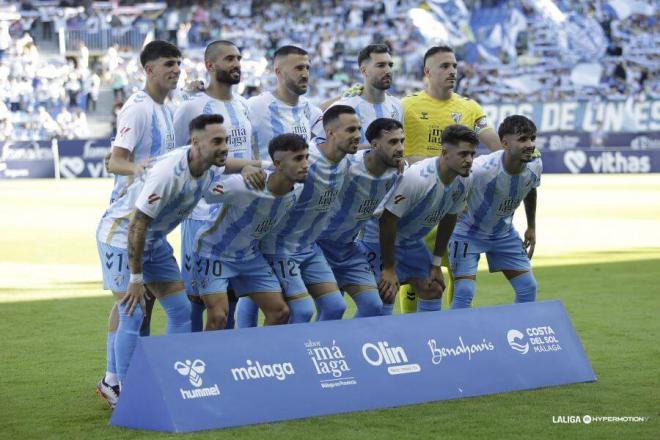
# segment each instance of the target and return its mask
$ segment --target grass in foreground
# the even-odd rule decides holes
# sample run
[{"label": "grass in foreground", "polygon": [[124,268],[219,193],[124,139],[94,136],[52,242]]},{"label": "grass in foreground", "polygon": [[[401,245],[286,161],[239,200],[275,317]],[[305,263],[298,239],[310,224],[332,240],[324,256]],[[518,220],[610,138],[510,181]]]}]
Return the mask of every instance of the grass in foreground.
[{"label": "grass in foreground", "polygon": [[[657,292],[659,258],[651,258],[641,261],[540,267],[535,270],[540,286],[540,299],[561,298],[591,360],[598,382],[380,410],[193,434],[194,438],[221,438],[244,439],[259,437],[296,439],[321,438],[485,438],[642,438],[657,438],[659,427],[660,380],[657,373],[660,350],[657,340],[660,328],[657,318],[660,302]],[[100,317],[107,315],[110,298],[93,298],[5,303],[0,306],[0,321],[2,330],[0,384],[0,431],[2,438],[166,438],[172,436],[108,426],[110,412],[94,394],[95,384],[104,368],[104,325]],[[507,282],[499,275],[480,273],[475,305],[480,306],[511,302],[513,295]],[[646,423],[602,423],[587,425],[552,424],[552,416],[586,415],[598,416],[650,416]],[[154,334],[163,333],[163,311],[155,311]],[[93,292],[99,287],[83,283],[72,288]]]}]

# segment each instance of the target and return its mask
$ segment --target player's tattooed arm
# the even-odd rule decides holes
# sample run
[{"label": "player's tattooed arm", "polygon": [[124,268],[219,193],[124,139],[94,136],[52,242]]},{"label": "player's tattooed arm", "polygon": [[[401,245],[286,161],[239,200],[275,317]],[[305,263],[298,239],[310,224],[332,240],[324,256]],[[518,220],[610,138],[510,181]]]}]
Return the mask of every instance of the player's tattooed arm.
[{"label": "player's tattooed arm", "polygon": [[[147,229],[152,219],[137,209],[129,225],[128,236],[128,249],[129,269],[131,274],[142,274],[142,260],[146,236]],[[126,305],[128,314],[131,316],[136,306],[140,305],[144,309],[145,297],[146,290],[143,282],[129,282],[127,293],[121,303]]]},{"label": "player's tattooed arm", "polygon": [[527,229],[524,235],[524,245],[527,250],[528,248],[528,257],[531,259],[534,253],[535,245],[536,241],[535,224],[537,197],[537,192],[536,188],[533,188],[524,199],[524,203],[527,222]]},{"label": "player's tattooed arm", "polygon": [[136,176],[142,173],[148,166],[152,159],[148,159],[140,163],[136,163],[132,161],[130,151],[122,147],[114,146],[112,149],[107,165],[107,170],[111,173],[119,175],[132,175]]},{"label": "player's tattooed arm", "polygon": [[382,268],[381,273],[381,277],[378,283],[378,288],[381,296],[384,302],[392,303],[399,289],[399,281],[397,277],[395,267],[396,261],[395,253],[396,229],[398,218],[388,210],[384,210],[379,221],[379,236]]}]

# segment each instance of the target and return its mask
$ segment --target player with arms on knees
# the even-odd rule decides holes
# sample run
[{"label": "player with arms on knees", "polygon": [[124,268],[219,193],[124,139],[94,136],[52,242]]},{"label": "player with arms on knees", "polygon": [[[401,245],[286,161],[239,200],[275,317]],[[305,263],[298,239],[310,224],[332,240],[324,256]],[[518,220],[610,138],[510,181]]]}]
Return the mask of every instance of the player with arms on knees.
[{"label": "player with arms on knees", "polygon": [[[447,126],[455,124],[464,125],[475,132],[481,144],[494,151],[502,148],[497,134],[489,125],[484,111],[478,103],[454,92],[457,78],[457,60],[453,49],[448,46],[433,46],[424,54],[423,62],[425,89],[402,99],[404,115],[404,130],[406,137],[405,157],[410,164],[428,157],[436,157],[442,149],[442,134]],[[402,312],[408,313],[416,310],[414,289],[410,286],[406,286],[401,289],[400,304]],[[426,239],[427,247],[432,248],[435,241],[435,229]],[[451,301],[452,287],[450,283],[447,295]],[[450,270],[446,258],[442,264]]]},{"label": "player with arms on knees", "polygon": [[[478,141],[475,132],[461,125],[451,125],[444,130],[442,139],[444,146],[438,157],[425,159],[414,164],[405,171],[395,190],[391,192],[382,206],[379,220],[373,219],[367,223],[364,239],[359,243],[372,265],[384,303],[393,304],[400,284],[409,283],[418,293],[417,312],[441,310],[441,298],[445,285],[441,267],[441,260],[444,255],[458,215],[463,208],[469,189],[469,174]],[[436,224],[438,228],[433,257],[426,247],[423,238]]]},{"label": "player with arms on knees", "polygon": [[[140,61],[146,76],[145,89],[131,95],[122,107],[117,120],[117,131],[113,140],[111,153],[107,163],[108,171],[115,174],[115,180],[111,197],[111,203],[121,196],[132,182],[134,178],[142,173],[153,158],[175,149],[175,138],[172,113],[164,102],[169,93],[176,88],[180,74],[181,53],[177,47],[167,42],[156,40],[147,44],[140,53]],[[115,363],[114,349],[118,317],[115,303],[110,313],[106,343],[106,374],[97,384],[97,394],[112,407],[118,396],[119,385]],[[141,334],[145,336],[149,334],[149,322],[154,300],[150,298],[147,302],[147,308]]]},{"label": "player with arms on knees", "polygon": [[[536,242],[535,224],[537,193],[542,171],[541,157],[533,158],[537,128],[533,122],[524,116],[514,115],[504,119],[498,131],[504,149],[475,159],[471,176],[472,188],[467,203],[467,211],[461,216],[449,243],[448,252],[454,276],[455,286],[452,308],[463,308],[470,307],[476,288],[477,265],[481,254],[485,252],[491,272],[501,271],[514,288],[516,302],[528,302],[536,300],[537,282],[532,272],[530,263]],[[527,228],[522,241],[512,224],[513,213],[523,201],[527,220]]]},{"label": "player with arms on knees", "polygon": [[222,213],[212,222],[207,222],[198,233],[194,258],[196,270],[195,275],[199,293],[206,306],[208,317],[206,330],[217,330],[225,328],[227,317],[227,292],[230,281],[238,297],[249,296],[265,314],[265,325],[283,324],[288,322],[289,312],[281,292],[281,287],[277,278],[259,250],[260,240],[283,220],[300,195],[307,174],[308,164],[308,144],[302,137],[294,134],[285,134],[274,137],[269,144],[269,152],[274,164],[274,171],[268,173],[265,189],[248,188],[241,176],[234,175],[221,179],[222,189],[207,197],[207,201],[222,203]]},{"label": "player with arms on knees", "polygon": [[395,185],[398,178],[398,170],[403,160],[403,147],[404,137],[401,123],[395,119],[379,118],[373,121],[366,130],[366,138],[372,148],[365,150],[361,150],[351,157],[347,178],[347,182],[331,208],[332,217],[317,241],[334,273],[337,283],[341,290],[349,294],[357,306],[355,317],[364,317],[381,315],[383,305],[372,270],[363,253],[355,241],[367,220],[371,218],[376,208]]}]

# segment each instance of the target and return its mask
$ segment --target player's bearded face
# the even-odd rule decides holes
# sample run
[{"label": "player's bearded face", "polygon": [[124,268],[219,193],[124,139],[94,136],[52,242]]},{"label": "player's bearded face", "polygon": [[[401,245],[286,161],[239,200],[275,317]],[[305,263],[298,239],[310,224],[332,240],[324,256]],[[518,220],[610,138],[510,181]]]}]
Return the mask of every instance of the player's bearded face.
[{"label": "player's bearded face", "polygon": [[390,55],[386,53],[382,53],[380,54],[372,54],[366,68],[367,79],[372,86],[379,90],[386,90],[390,88],[392,84],[392,71],[393,63]]},{"label": "player's bearded face", "polygon": [[289,55],[286,61],[282,67],[282,73],[287,89],[298,95],[302,95],[306,93],[308,89],[309,75],[310,66],[308,55]]},{"label": "player's bearded face", "polygon": [[228,154],[227,138],[225,129],[219,124],[211,124],[206,126],[205,130],[198,140],[200,151],[205,163],[210,165],[221,166],[225,165]]},{"label": "player's bearded face", "polygon": [[339,117],[339,123],[337,128],[335,131],[335,136],[337,139],[337,148],[341,151],[348,154],[353,154],[357,152],[361,136],[360,131],[360,122],[356,115],[352,114],[341,114]]},{"label": "player's bearded face", "polygon": [[509,135],[505,137],[504,147],[512,154],[514,158],[519,159],[522,163],[527,163],[533,161],[533,154],[535,147],[536,134],[517,134],[515,135]]},{"label": "player's bearded face", "polygon": [[216,70],[215,75],[216,80],[220,83],[233,85],[239,83],[241,78],[241,55],[239,51],[235,46],[229,45],[223,45],[220,49],[217,56],[215,65],[214,66]]},{"label": "player's bearded face", "polygon": [[379,148],[384,162],[391,167],[399,167],[403,159],[404,146],[403,142],[404,142],[403,132],[400,128],[389,132],[385,132],[379,141]]},{"label": "player's bearded face", "polygon": [[278,152],[278,156],[280,156],[279,165],[280,170],[284,173],[286,177],[295,182],[304,183],[308,173],[308,168],[309,164],[308,160],[309,156],[307,148],[303,150],[294,152],[286,151],[288,152]]},{"label": "player's bearded face", "polygon": [[240,66],[236,66],[225,69],[218,67],[215,76],[216,80],[220,83],[228,84],[232,85],[240,83],[241,77],[241,70]]},{"label": "player's bearded face", "polygon": [[425,69],[429,73],[427,73],[430,84],[433,89],[452,89],[456,86],[457,70],[457,62],[454,54],[450,52],[440,52],[433,55],[427,60]]},{"label": "player's bearded face", "polygon": [[443,150],[443,154],[446,154],[446,159],[450,168],[460,176],[465,177],[469,176],[475,153],[475,146],[467,142],[459,142],[458,147],[448,148]]}]

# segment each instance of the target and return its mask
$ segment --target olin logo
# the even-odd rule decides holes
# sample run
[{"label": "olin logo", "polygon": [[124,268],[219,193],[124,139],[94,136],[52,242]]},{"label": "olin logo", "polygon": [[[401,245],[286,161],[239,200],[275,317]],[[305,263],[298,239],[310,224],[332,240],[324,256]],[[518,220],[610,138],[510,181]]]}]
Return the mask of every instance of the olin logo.
[{"label": "olin logo", "polygon": [[403,347],[395,346],[391,347],[387,341],[380,341],[375,344],[371,343],[365,343],[362,347],[362,353],[365,360],[374,367],[378,367],[384,364],[388,366],[387,370],[390,375],[395,375],[421,372],[421,366],[416,363],[408,363],[408,357]]}]

